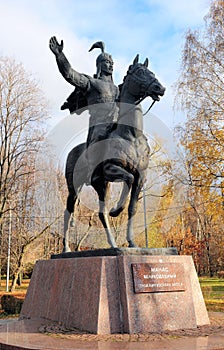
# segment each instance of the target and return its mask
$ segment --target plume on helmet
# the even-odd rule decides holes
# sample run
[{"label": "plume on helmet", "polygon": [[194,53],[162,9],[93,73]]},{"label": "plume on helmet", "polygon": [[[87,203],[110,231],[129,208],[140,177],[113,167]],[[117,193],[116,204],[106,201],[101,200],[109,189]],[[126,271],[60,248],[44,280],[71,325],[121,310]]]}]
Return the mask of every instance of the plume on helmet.
[{"label": "plume on helmet", "polygon": [[105,46],[104,42],[100,41],[99,41],[95,43],[94,43],[89,50],[89,52],[96,48],[100,48],[103,54],[105,50]]}]

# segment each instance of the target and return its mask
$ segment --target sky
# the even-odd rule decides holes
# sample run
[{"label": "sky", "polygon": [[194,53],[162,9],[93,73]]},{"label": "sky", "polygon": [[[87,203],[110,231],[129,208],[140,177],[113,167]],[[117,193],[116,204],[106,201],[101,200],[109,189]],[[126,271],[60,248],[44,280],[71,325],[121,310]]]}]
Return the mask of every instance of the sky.
[{"label": "sky", "polygon": [[[1,27],[0,36],[0,55],[12,57],[23,64],[26,70],[31,73],[38,82],[49,102],[51,118],[51,127],[55,125],[66,116],[67,112],[60,110],[60,106],[73,89],[63,78],[58,71],[54,56],[49,49],[49,38],[55,34],[59,40],[64,39],[64,51],[73,68],[80,72],[88,74],[92,76],[96,70],[95,62],[100,50],[88,51],[93,43],[100,40],[105,41],[106,51],[112,55],[114,60],[114,80],[117,85],[121,83],[128,67],[138,52],[142,63],[148,56],[150,69],[154,72],[159,80],[166,88],[166,93],[159,103],[155,104],[152,111],[161,121],[171,128],[184,119],[184,115],[173,111],[174,87],[180,71],[181,53],[184,43],[184,35],[188,29],[198,29],[203,23],[203,18],[209,10],[210,0],[94,0],[40,0],[36,1],[24,0],[0,0]],[[144,106],[145,110],[150,105],[151,101],[147,101]]]},{"label": "sky", "polygon": [[[120,84],[134,58],[138,53],[143,63],[148,56],[149,62],[149,69],[153,71],[166,90],[165,95],[151,110],[153,115],[145,117],[145,129],[149,135],[158,134],[159,138],[164,140],[165,153],[174,149],[172,130],[179,122],[185,122],[185,117],[183,113],[174,112],[173,108],[174,100],[174,89],[180,71],[181,53],[184,43],[184,36],[188,29],[195,30],[201,27],[204,23],[203,18],[208,12],[211,0],[45,0],[0,0],[1,29],[0,34],[0,56],[6,56],[13,57],[18,63],[22,63],[24,67],[37,81],[49,103],[50,115],[48,141],[54,145],[55,153],[64,166],[67,153],[71,148],[72,144],[84,141],[88,124],[88,116],[76,117],[69,116],[67,111],[61,111],[60,107],[74,88],[63,79],[58,70],[54,56],[49,48],[49,38],[55,35],[59,40],[64,39],[64,52],[74,69],[81,73],[85,73],[92,76],[96,71],[96,59],[99,54],[99,50],[88,51],[95,41],[105,41],[106,51],[113,56],[114,64],[114,81],[116,85]],[[175,199],[178,203],[182,190],[177,187]],[[151,102],[148,98],[143,105],[143,110],[147,110]]]}]

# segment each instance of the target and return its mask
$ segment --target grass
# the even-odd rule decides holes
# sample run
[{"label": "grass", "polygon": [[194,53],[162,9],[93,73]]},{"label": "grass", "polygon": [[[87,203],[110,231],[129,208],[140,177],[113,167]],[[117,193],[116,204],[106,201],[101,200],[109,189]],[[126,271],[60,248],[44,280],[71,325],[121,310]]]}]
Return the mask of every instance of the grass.
[{"label": "grass", "polygon": [[204,299],[208,311],[217,311],[224,312],[224,279],[217,278],[213,278],[201,277],[199,280]]},{"label": "grass", "polygon": [[[23,294],[25,295],[27,291],[28,286],[30,281],[29,279],[25,279],[22,281],[22,285],[20,286],[17,285],[16,288],[15,292],[11,293],[12,294],[14,295],[14,293],[16,294],[20,293],[21,295]],[[2,279],[0,285],[0,296],[2,296],[2,295],[7,293],[6,290],[6,280],[4,279]],[[9,288],[10,290],[11,283],[11,279],[9,282]]]}]

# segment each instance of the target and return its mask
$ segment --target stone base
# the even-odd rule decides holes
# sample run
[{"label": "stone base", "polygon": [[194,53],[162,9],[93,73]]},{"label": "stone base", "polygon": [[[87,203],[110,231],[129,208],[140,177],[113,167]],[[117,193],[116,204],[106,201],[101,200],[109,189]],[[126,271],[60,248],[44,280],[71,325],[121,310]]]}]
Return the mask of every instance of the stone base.
[{"label": "stone base", "polygon": [[[87,332],[98,334],[127,333],[142,333],[159,332],[167,330],[188,329],[203,325],[209,324],[209,319],[192,259],[190,256],[164,255],[155,256],[145,255],[126,255],[115,256],[101,256],[54,259],[47,261],[38,261],[35,266],[27,294],[21,312],[20,319],[29,318],[33,319],[40,318],[60,322],[67,327],[74,327]],[[155,289],[149,292],[147,288],[143,288],[143,292],[136,292],[136,285],[141,287],[141,283],[133,272],[135,266],[140,267],[151,266],[161,268],[169,266],[182,272],[183,288],[168,291]],[[151,276],[143,274],[143,278],[160,278],[158,273]],[[159,286],[158,281],[150,280],[155,286]],[[170,275],[166,273],[163,277],[169,281]]]},{"label": "stone base", "polygon": [[140,256],[143,255],[178,255],[178,253],[177,248],[173,247],[168,247],[170,248],[117,248],[101,249],[97,249],[80,251],[76,251],[58,254],[55,254],[51,255],[51,259],[73,258],[82,257],[89,257],[104,256],[102,257],[110,256],[114,256],[129,255],[127,256],[136,255]]}]

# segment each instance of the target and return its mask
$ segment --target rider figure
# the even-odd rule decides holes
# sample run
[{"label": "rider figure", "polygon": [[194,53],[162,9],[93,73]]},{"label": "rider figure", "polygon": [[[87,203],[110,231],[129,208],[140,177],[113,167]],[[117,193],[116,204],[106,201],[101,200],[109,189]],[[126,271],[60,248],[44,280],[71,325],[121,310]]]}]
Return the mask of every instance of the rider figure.
[{"label": "rider figure", "polygon": [[[98,141],[106,139],[118,117],[118,109],[116,103],[119,92],[118,88],[114,85],[112,76],[113,70],[113,61],[111,55],[104,52],[104,45],[101,41],[94,44],[89,51],[95,48],[101,48],[102,52],[97,58],[96,62],[97,70],[96,75],[92,77],[79,73],[73,69],[65,56],[63,52],[63,40],[60,45],[55,37],[50,38],[50,49],[55,54],[58,67],[63,77],[72,85],[74,85],[79,92],[81,91],[86,100],[86,104],[88,107],[90,116],[89,125],[89,130],[87,138],[87,146]],[[65,103],[62,109],[68,108]],[[71,95],[66,101],[72,100]]]}]

